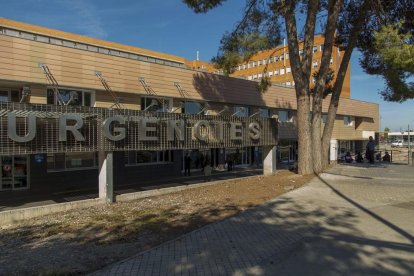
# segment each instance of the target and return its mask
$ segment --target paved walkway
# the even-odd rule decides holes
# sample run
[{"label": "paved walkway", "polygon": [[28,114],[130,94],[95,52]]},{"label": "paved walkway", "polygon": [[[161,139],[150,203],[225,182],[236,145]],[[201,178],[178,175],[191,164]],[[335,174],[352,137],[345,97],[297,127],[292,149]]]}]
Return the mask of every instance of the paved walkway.
[{"label": "paved walkway", "polygon": [[308,185],[271,201],[220,222],[214,223],[94,273],[96,275],[351,275],[412,275],[414,268],[414,168],[402,165],[378,165],[372,166],[364,165],[338,165],[314,180]]}]

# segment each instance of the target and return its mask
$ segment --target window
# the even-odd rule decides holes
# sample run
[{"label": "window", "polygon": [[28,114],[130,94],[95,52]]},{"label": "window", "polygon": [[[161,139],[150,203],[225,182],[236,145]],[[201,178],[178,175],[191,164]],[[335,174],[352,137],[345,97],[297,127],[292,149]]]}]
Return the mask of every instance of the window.
[{"label": "window", "polygon": [[252,80],[252,76],[250,74],[248,77],[248,80]]},{"label": "window", "polygon": [[161,98],[145,97],[141,97],[141,110],[153,112],[168,112],[170,109],[172,105],[171,104],[171,99]]},{"label": "window", "polygon": [[269,109],[260,108],[260,117],[265,118],[269,118]]},{"label": "window", "polygon": [[243,64],[243,70],[246,69],[246,64]]},{"label": "window", "polygon": [[273,57],[269,57],[268,62],[268,63],[272,63],[273,61]]},{"label": "window", "polygon": [[240,71],[241,69],[241,65],[238,65],[237,70]]},{"label": "window", "polygon": [[287,80],[286,85],[291,86],[291,82],[289,80],[288,82]]},{"label": "window", "polygon": [[253,65],[251,66],[256,67],[256,61],[253,61]]},{"label": "window", "polygon": [[278,56],[274,56],[274,60],[276,63],[279,59],[279,57]]},{"label": "window", "polygon": [[333,63],[333,59],[331,57],[330,61],[330,65],[334,64]]},{"label": "window", "polygon": [[275,77],[277,75],[279,75],[279,70],[277,68],[274,72]]},{"label": "window", "polygon": [[255,75],[257,74],[253,75],[253,79],[257,79],[257,75]]},{"label": "window", "polygon": [[302,49],[299,50],[299,55],[302,56],[303,56],[304,52],[304,50]]},{"label": "window", "polygon": [[284,56],[283,53],[280,57],[280,61],[283,61],[284,60]]},{"label": "window", "polygon": [[345,116],[343,117],[344,123],[344,125],[347,126],[352,126],[353,124],[353,120],[352,116]]},{"label": "window", "polygon": [[47,104],[73,105],[78,106],[93,106],[94,104],[93,97],[93,93],[90,91],[83,91],[68,89],[59,89],[59,95],[55,94],[54,90],[49,88],[48,90],[47,88]]},{"label": "window", "polygon": [[286,60],[290,59],[289,58],[289,54],[287,52],[286,54]]},{"label": "window", "polygon": [[320,51],[323,52],[324,46],[325,45],[320,45]]},{"label": "window", "polygon": [[65,153],[47,154],[47,171],[62,171],[67,170],[86,169],[97,168],[97,153],[93,152],[88,153]]},{"label": "window", "polygon": [[291,73],[291,68],[289,67],[286,68],[286,73]]},{"label": "window", "polygon": [[267,60],[265,59],[263,59],[263,64],[266,65],[267,64]]},{"label": "window", "polygon": [[262,74],[260,74],[262,73],[258,74],[258,78],[261,79],[262,78]]},{"label": "window", "polygon": [[280,75],[284,75],[285,74],[285,70],[286,69],[282,68],[280,70]]},{"label": "window", "polygon": [[273,77],[273,71],[269,71],[268,75],[271,77],[272,75]]},{"label": "window", "polygon": [[313,61],[312,63],[312,67],[315,68],[319,67],[318,66],[318,61]]},{"label": "window", "polygon": [[5,89],[0,88],[0,102],[20,102],[21,95],[21,91],[17,90]]},{"label": "window", "polygon": [[200,113],[203,109],[204,107],[202,103],[189,101],[185,101],[183,107],[183,112],[181,113],[190,114],[196,114]]},{"label": "window", "polygon": [[318,47],[317,46],[313,46],[313,50],[312,48],[313,53],[316,53],[318,49]]},{"label": "window", "polygon": [[293,118],[291,111],[285,110],[279,110],[278,113],[278,118],[279,122],[292,122]]},{"label": "window", "polygon": [[172,151],[168,150],[166,151],[133,151],[125,152],[125,164],[128,165],[148,164],[161,163],[165,163],[172,162],[173,160],[172,155],[173,157]]},{"label": "window", "polygon": [[257,62],[259,67],[260,66],[262,65],[262,61],[260,60]]},{"label": "window", "polygon": [[235,106],[234,108],[234,112],[233,115],[237,117],[248,117],[249,111],[248,107],[239,106]]},{"label": "window", "polygon": [[321,120],[322,118],[322,123],[326,124],[328,116],[327,114],[322,114]]},{"label": "window", "polygon": [[248,68],[251,68],[251,63],[249,61],[248,66]]}]

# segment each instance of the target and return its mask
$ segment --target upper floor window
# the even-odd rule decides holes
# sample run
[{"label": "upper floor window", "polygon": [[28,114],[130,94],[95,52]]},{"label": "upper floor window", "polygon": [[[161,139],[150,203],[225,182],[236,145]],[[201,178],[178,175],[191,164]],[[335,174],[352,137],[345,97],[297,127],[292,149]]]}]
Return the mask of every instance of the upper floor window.
[{"label": "upper floor window", "polygon": [[268,63],[272,63],[273,61],[273,57],[269,57],[268,62]]},{"label": "upper floor window", "polygon": [[158,112],[167,112],[172,109],[171,108],[172,104],[171,103],[171,99],[161,98],[145,97],[141,97],[141,110],[145,111]]},{"label": "upper floor window", "polygon": [[320,45],[320,51],[323,52],[324,46],[325,45]]},{"label": "upper floor window", "polygon": [[263,64],[266,65],[267,64],[267,60],[265,59],[263,59]]},{"label": "upper floor window", "polygon": [[318,66],[318,61],[313,61],[312,63],[312,67],[315,68],[319,67]]},{"label": "upper floor window", "polygon": [[287,110],[279,110],[278,113],[278,118],[279,122],[292,122],[293,120],[293,116],[291,111]]},{"label": "upper floor window", "polygon": [[316,53],[318,49],[318,47],[317,46],[313,46],[313,50],[312,48],[313,53]]},{"label": "upper floor window", "polygon": [[330,61],[330,65],[334,64],[333,63],[333,59],[331,57]]},{"label": "upper floor window", "polygon": [[256,61],[253,61],[253,67],[256,67]]},{"label": "upper floor window", "polygon": [[201,112],[203,110],[204,106],[202,103],[189,101],[185,101],[183,104],[183,112],[181,113],[190,114],[197,114]]},{"label": "upper floor window", "polygon": [[304,50],[302,49],[299,50],[299,55],[302,56],[303,56],[304,52]]},{"label": "upper floor window", "polygon": [[19,90],[8,89],[4,89],[0,88],[0,102],[18,102],[20,101],[21,93]]},{"label": "upper floor window", "polygon": [[257,64],[258,62],[258,66],[261,66],[262,65],[262,61],[260,60],[258,60]]},{"label": "upper floor window", "polygon": [[58,88],[58,95],[53,89],[49,88],[47,90],[47,104],[69,105],[82,106],[94,106],[93,92],[89,91],[78,90],[62,88],[62,89]]},{"label": "upper floor window", "polygon": [[274,72],[275,77],[277,75],[279,75],[279,70],[277,68]]},{"label": "upper floor window", "polygon": [[274,60],[275,62],[279,61],[279,57],[278,56],[274,56]]},{"label": "upper floor window", "polygon": [[280,70],[280,75],[284,75],[285,74],[285,70],[286,69],[282,68]]},{"label": "upper floor window", "polygon": [[291,73],[291,67],[287,67],[286,69],[286,73]]},{"label": "upper floor window", "polygon": [[283,61],[284,59],[284,55],[283,53],[280,57],[280,61]]},{"label": "upper floor window", "polygon": [[344,125],[347,126],[352,126],[353,124],[353,120],[352,116],[345,116],[343,117],[344,123]]},{"label": "upper floor window", "polygon": [[251,75],[249,75],[247,79],[250,80],[252,80],[253,79]]},{"label": "upper floor window", "polygon": [[246,64],[243,64],[243,70],[246,69]]},{"label": "upper floor window", "polygon": [[251,68],[251,62],[248,63],[248,68]]},{"label": "upper floor window", "polygon": [[265,118],[269,118],[269,109],[261,108],[260,109],[260,117]]},{"label": "upper floor window", "polygon": [[248,117],[249,111],[248,107],[239,106],[235,106],[234,108],[234,112],[233,115],[237,117]]},{"label": "upper floor window", "polygon": [[287,52],[286,54],[285,57],[286,55],[286,60],[290,59],[289,58],[289,54]]},{"label": "upper floor window", "polygon": [[272,76],[273,75],[273,71],[269,71],[268,76]]},{"label": "upper floor window", "polygon": [[322,123],[326,124],[328,116],[328,114],[322,114],[321,120],[322,118]]}]

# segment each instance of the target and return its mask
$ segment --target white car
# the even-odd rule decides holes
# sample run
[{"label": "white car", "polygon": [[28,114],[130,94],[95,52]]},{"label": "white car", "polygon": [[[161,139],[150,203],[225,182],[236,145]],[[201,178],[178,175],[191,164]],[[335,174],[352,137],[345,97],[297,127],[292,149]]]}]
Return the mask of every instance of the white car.
[{"label": "white car", "polygon": [[391,147],[403,147],[403,141],[399,140],[391,143]]}]

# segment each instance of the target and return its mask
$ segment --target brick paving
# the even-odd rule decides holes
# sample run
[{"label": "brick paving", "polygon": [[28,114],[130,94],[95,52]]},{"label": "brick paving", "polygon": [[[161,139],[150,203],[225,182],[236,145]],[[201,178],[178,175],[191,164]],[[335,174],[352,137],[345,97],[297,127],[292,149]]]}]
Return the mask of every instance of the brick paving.
[{"label": "brick paving", "polygon": [[414,177],[414,169],[410,166],[377,164],[373,166],[363,165],[338,165],[312,181],[309,185],[227,219],[204,227],[96,272],[93,275],[280,275],[321,275],[342,275],[351,273],[357,275],[409,275],[414,269]]}]

